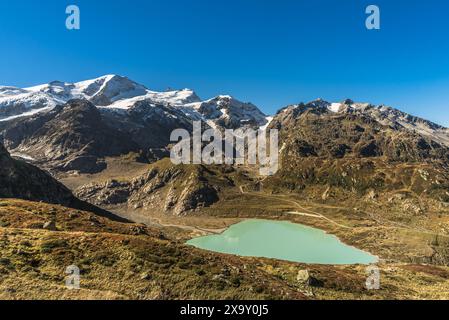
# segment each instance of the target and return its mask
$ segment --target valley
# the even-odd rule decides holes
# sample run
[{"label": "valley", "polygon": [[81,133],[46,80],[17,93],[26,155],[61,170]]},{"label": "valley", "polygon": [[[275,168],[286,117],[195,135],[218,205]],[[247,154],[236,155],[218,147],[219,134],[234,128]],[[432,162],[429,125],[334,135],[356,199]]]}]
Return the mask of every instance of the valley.
[{"label": "valley", "polygon": [[[411,216],[408,212],[404,212],[391,198],[395,199],[396,191],[376,199],[367,198],[362,201],[355,195],[346,194],[333,196],[323,201],[322,195],[340,192],[337,188],[333,191],[327,187],[318,186],[310,189],[307,193],[291,192],[278,193],[269,189],[270,178],[251,176],[255,171],[242,167],[232,174],[234,183],[226,188],[221,187],[219,201],[203,208],[199,208],[187,214],[169,214],[165,208],[166,200],[171,187],[162,185],[148,196],[154,201],[139,208],[140,204],[135,207],[138,202],[111,204],[109,200],[98,201],[91,198],[85,198],[77,189],[81,186],[73,181],[89,181],[90,185],[108,185],[108,170],[96,175],[60,178],[62,182],[72,186],[78,196],[97,205],[102,205],[109,210],[123,217],[143,223],[169,227],[177,227],[184,230],[182,239],[187,240],[198,235],[220,233],[229,226],[244,220],[257,218],[290,221],[319,228],[337,236],[346,243],[375,254],[388,261],[427,263],[434,259],[447,261],[447,252],[445,248],[448,239],[447,232],[448,223],[447,208],[441,207],[432,207],[432,201],[422,199],[422,204],[429,207],[425,215]],[[117,176],[113,174],[126,160],[120,166],[117,159],[110,162],[111,176],[121,183],[132,179]],[[222,181],[224,177],[218,177],[219,166],[209,168],[217,174],[212,176],[218,181]],[[150,168],[168,165],[164,159],[161,163],[146,165]],[[142,166],[138,165],[135,171],[136,177],[142,173]],[[114,188],[107,187],[103,192],[114,194]],[[441,245],[436,249],[432,244],[437,238]],[[415,201],[413,196],[409,201]]]},{"label": "valley", "polygon": [[[111,75],[76,83],[55,82],[26,89],[0,87],[0,297],[7,299],[395,299],[449,299],[449,129],[389,107],[353,102],[330,103],[320,100],[285,107],[272,117],[263,114],[256,106],[225,95],[203,101],[190,89],[156,92],[125,77]],[[171,149],[170,134],[174,129],[193,130],[192,121],[202,121],[204,126],[222,132],[227,129],[249,128],[279,130],[279,171],[271,176],[261,176],[257,165],[237,165],[173,164],[168,157]],[[345,264],[317,259],[305,263],[298,258],[293,243],[290,256],[257,254],[245,257],[234,247],[221,253],[194,248],[186,243],[203,236],[226,240],[231,231],[248,222],[252,227],[231,239],[238,242],[259,227],[274,242],[292,228],[315,228],[320,238],[337,237],[342,248],[355,248],[378,258],[381,283],[379,290],[368,290],[365,260]],[[70,265],[78,265],[81,271],[81,290],[66,290],[64,269]],[[258,234],[245,240],[263,247],[263,237]],[[294,234],[277,246],[283,248],[290,238],[300,243]]]}]

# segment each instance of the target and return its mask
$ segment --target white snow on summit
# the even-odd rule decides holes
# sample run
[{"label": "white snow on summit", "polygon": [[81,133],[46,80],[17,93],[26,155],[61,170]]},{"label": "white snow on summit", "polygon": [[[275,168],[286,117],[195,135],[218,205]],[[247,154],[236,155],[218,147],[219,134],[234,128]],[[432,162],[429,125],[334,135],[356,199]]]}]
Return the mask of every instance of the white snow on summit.
[{"label": "white snow on summit", "polygon": [[333,103],[327,108],[331,111],[335,113],[339,112],[339,110],[342,104],[340,103]]},{"label": "white snow on summit", "polygon": [[72,99],[86,99],[101,109],[121,113],[133,108],[140,103],[146,103],[150,107],[161,105],[181,111],[189,118],[193,120],[203,120],[213,125],[221,121],[236,124],[261,126],[266,124],[265,115],[253,104],[241,102],[231,96],[223,95],[204,101],[199,98],[194,91],[189,89],[171,90],[164,92],[153,91],[125,77],[114,75],[106,75],[99,78],[73,83],[54,81],[47,84],[39,85],[22,89],[13,87],[0,87],[0,121],[8,121],[23,117],[31,116],[41,112],[46,112],[58,105],[63,104]]},{"label": "white snow on summit", "polygon": [[[152,108],[162,105],[167,108],[177,109],[173,114],[169,112],[171,117],[177,112],[181,111],[188,119],[206,121],[211,127],[222,128],[235,128],[243,126],[248,126],[266,129],[272,120],[264,114],[253,104],[242,102],[228,95],[220,95],[214,98],[203,101],[191,89],[173,90],[163,92],[153,91],[140,84],[133,81],[126,77],[115,75],[106,75],[98,78],[74,83],[55,81],[46,84],[25,88],[20,88],[8,86],[0,86],[0,122],[10,121],[18,118],[32,116],[38,113],[47,112],[56,106],[63,104],[72,99],[86,99],[101,109],[124,114],[130,110],[144,103],[144,107]],[[443,127],[431,122],[383,105],[377,106],[367,103],[356,103],[348,99],[340,103],[331,103],[318,99],[308,104],[309,107],[318,107],[337,115],[343,113],[362,114],[368,116],[385,125],[401,126],[406,129],[430,138],[449,147],[449,129]]]},{"label": "white snow on summit", "polygon": [[266,115],[261,112],[256,106],[250,103],[244,103],[228,95],[221,95],[205,101],[188,104],[185,106],[191,108],[202,114],[207,120],[211,120],[215,122],[229,122],[240,123],[241,125],[252,124],[259,127],[265,125],[267,122]]},{"label": "white snow on summit", "polygon": [[68,83],[57,81],[52,82],[48,84],[41,85],[23,89],[29,92],[37,92],[44,93],[67,100],[80,98],[96,101],[100,105],[107,104],[124,99],[127,99],[146,94],[147,90],[145,87],[128,79],[128,78],[115,75],[107,75],[102,77],[90,80],[83,81],[76,83]]},{"label": "white snow on summit", "polygon": [[63,104],[72,99],[87,99],[97,106],[124,109],[132,107],[137,101],[149,100],[153,103],[180,105],[200,101],[196,94],[191,90],[186,89],[178,91],[162,92],[158,92],[149,90],[144,86],[137,83],[125,77],[114,75],[107,75],[95,79],[72,83],[55,81],[45,84],[22,89],[13,87],[0,87],[0,119],[6,120],[21,115],[26,116],[36,113],[29,110],[37,109],[48,110],[59,104]]}]

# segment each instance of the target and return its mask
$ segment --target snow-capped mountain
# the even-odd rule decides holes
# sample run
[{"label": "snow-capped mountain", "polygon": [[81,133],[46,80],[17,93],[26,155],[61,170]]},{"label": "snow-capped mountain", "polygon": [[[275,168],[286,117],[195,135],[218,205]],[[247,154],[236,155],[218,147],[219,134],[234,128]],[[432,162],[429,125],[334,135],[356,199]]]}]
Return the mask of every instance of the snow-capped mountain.
[{"label": "snow-capped mountain", "polygon": [[108,75],[92,80],[88,80],[73,84],[56,81],[43,85],[27,88],[25,90],[38,93],[45,93],[50,96],[65,100],[70,99],[86,99],[99,106],[109,105],[114,102],[119,100],[126,99],[145,94],[147,90],[145,87],[132,81],[127,78],[114,75]]},{"label": "snow-capped mountain", "polygon": [[65,103],[65,100],[50,95],[44,92],[34,91],[10,87],[0,87],[0,121],[4,121],[11,120],[18,117],[32,115],[36,113],[49,110],[53,108],[58,104]]},{"label": "snow-capped mountain", "polygon": [[160,105],[182,111],[186,116],[195,120],[204,120],[212,126],[220,126],[226,128],[234,128],[248,125],[257,126],[263,126],[266,122],[265,115],[253,104],[241,102],[229,96],[219,96],[210,100],[202,101],[193,90],[187,89],[162,92],[149,90],[144,86],[124,77],[116,75],[108,75],[94,79],[75,83],[56,81],[28,88],[0,87],[0,122],[10,121],[17,118],[30,116],[51,110],[58,105],[64,104],[73,99],[86,99],[103,111],[114,111],[118,112],[131,109],[144,104],[150,107]]},{"label": "snow-capped mountain", "polygon": [[267,122],[266,115],[261,112],[256,106],[250,103],[243,103],[227,95],[222,95],[206,101],[187,104],[186,107],[191,108],[201,114],[212,127],[230,128],[235,129],[244,126],[260,127],[265,125]]},{"label": "snow-capped mountain", "polygon": [[[95,172],[104,168],[103,158],[129,152],[138,152],[144,158],[151,160],[166,156],[171,144],[170,135],[173,130],[181,128],[192,131],[192,120],[203,120],[208,126],[218,130],[244,128],[259,128],[264,130],[276,127],[289,137],[293,137],[291,150],[302,150],[302,154],[341,156],[351,153],[356,156],[389,154],[392,149],[402,156],[391,155],[392,159],[424,159],[431,156],[445,154],[444,148],[449,148],[449,129],[389,107],[354,102],[350,100],[338,103],[332,103],[319,99],[306,104],[292,105],[281,110],[273,117],[267,117],[252,103],[244,103],[230,96],[222,95],[203,101],[191,89],[173,90],[163,92],[153,91],[125,77],[114,75],[108,75],[96,79],[73,83],[56,81],[46,84],[28,88],[0,87],[0,139],[11,153],[34,161],[44,167],[48,166],[53,169]],[[418,149],[423,151],[418,155],[408,151]],[[393,135],[396,139],[394,143],[389,140]],[[307,143],[297,148],[296,143]],[[367,127],[362,131],[360,123]],[[343,141],[335,146],[337,139]],[[322,147],[325,141],[328,147]],[[402,150],[404,145],[408,152]]]},{"label": "snow-capped mountain", "polygon": [[132,98],[146,93],[147,89],[143,86],[136,83],[124,77],[112,75],[108,75],[96,79],[74,83],[69,83],[58,81],[54,81],[47,84],[26,88],[0,87],[0,120],[5,121],[22,116],[30,115],[50,110],[57,105],[63,104],[72,99],[86,99],[98,106],[106,106],[120,100]]},{"label": "snow-capped mountain", "polygon": [[192,132],[192,121],[202,120],[210,127],[222,130],[229,128],[253,127],[257,128],[268,124],[264,114],[253,104],[241,102],[229,96],[220,96],[203,102],[191,89],[173,90],[162,92],[153,91],[125,77],[114,75],[108,75],[96,79],[73,83],[56,81],[46,84],[28,88],[0,87],[0,139],[13,155],[35,162],[44,168],[66,171],[95,172],[104,168],[104,157],[134,152],[141,153],[142,157],[151,160],[167,155],[171,131],[182,128]]}]

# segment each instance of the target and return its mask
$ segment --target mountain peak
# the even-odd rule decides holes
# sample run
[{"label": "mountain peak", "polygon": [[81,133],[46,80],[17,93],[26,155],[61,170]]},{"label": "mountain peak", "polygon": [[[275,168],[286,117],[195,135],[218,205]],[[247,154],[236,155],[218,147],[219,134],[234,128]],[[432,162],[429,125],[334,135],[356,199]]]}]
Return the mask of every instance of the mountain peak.
[{"label": "mountain peak", "polygon": [[119,80],[121,79],[130,81],[135,82],[128,78],[128,77],[116,74],[108,74],[92,79],[90,79],[82,81],[80,82],[89,81],[104,81]]},{"label": "mountain peak", "polygon": [[305,104],[308,106],[315,107],[326,107],[331,104],[327,101],[321,98],[317,98],[319,99],[316,99]]},{"label": "mountain peak", "polygon": [[350,105],[354,104],[354,101],[352,99],[346,98],[348,99],[345,99],[342,103],[346,105]]},{"label": "mountain peak", "polygon": [[234,98],[230,95],[219,95],[214,98],[216,99],[220,99],[229,100],[233,100]]}]

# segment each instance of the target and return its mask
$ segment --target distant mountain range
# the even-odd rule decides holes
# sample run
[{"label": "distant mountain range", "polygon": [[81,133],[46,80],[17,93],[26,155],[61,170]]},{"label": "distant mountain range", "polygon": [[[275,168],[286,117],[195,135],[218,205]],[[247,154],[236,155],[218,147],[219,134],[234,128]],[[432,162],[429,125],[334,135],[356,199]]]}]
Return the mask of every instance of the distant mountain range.
[{"label": "distant mountain range", "polygon": [[[230,96],[221,95],[203,102],[193,90],[186,89],[163,92],[152,91],[128,78],[116,75],[109,75],[76,83],[54,82],[29,88],[0,87],[0,139],[13,156],[32,161],[46,169],[63,171],[98,172],[105,168],[104,158],[133,152],[139,154],[143,161],[153,161],[168,155],[170,133],[175,129],[182,128],[192,131],[192,120],[203,120],[207,126],[221,130],[228,128],[276,128],[280,130],[283,150],[293,143],[299,151],[299,155],[336,157],[353,156],[367,157],[386,156],[396,160],[420,160],[431,157],[444,158],[449,146],[449,129],[390,107],[359,103],[348,100],[338,103],[330,103],[319,99],[306,104],[287,106],[271,117],[266,116],[255,104],[242,102]],[[305,122],[297,119],[310,119],[310,115],[314,115],[314,120]],[[361,121],[370,128],[364,128],[356,123]]]},{"label": "distant mountain range", "polygon": [[[124,77],[116,75],[106,75],[96,79],[73,83],[54,81],[50,83],[29,88],[0,87],[0,122],[9,121],[17,118],[30,116],[39,113],[47,112],[58,105],[64,104],[73,99],[84,99],[90,102],[103,111],[125,112],[144,104],[152,107],[163,106],[177,114],[181,111],[188,119],[203,119],[212,125],[216,123],[225,126],[238,126],[246,124],[262,125],[266,123],[265,115],[255,106],[250,103],[243,103],[227,95],[218,96],[209,100],[203,101],[192,90],[188,89],[161,92],[151,91],[144,86]],[[170,111],[166,111],[168,117],[172,116]]]}]

